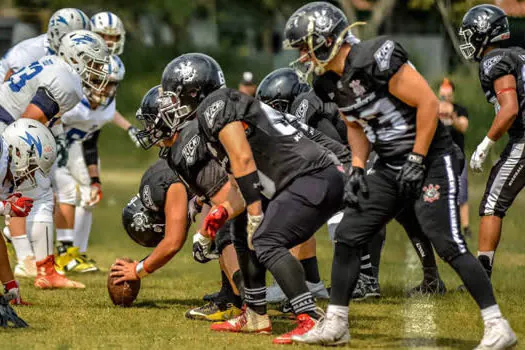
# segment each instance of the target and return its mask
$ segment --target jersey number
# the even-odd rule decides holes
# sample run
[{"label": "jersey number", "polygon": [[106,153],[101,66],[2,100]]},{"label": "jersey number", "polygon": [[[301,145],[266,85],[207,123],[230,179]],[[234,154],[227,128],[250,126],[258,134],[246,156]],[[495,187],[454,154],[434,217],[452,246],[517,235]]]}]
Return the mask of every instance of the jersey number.
[{"label": "jersey number", "polygon": [[33,62],[32,64],[18,71],[11,76],[9,80],[9,85],[10,89],[14,92],[18,92],[25,86],[27,81],[31,79],[37,75],[43,70],[43,66],[38,62]]}]

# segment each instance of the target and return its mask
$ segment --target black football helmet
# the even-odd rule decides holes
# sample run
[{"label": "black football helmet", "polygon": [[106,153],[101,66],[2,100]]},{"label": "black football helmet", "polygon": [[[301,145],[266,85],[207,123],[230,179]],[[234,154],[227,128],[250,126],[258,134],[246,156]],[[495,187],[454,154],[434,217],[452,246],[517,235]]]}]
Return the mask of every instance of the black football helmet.
[{"label": "black football helmet", "polygon": [[165,227],[165,218],[160,214],[147,209],[143,204],[138,193],[130,201],[122,211],[122,222],[124,227],[130,238],[140,245],[146,247],[156,247],[164,237]]},{"label": "black football helmet", "polygon": [[162,75],[162,79],[161,83],[163,92],[159,101],[159,112],[164,124],[174,132],[182,129],[193,116],[199,104],[212,92],[220,88],[225,87],[225,80],[223,72],[218,63],[212,57],[199,53],[188,53],[180,56],[174,59],[166,66]]},{"label": "black football helmet", "polygon": [[465,59],[470,60],[481,61],[484,50],[490,45],[510,38],[509,24],[506,13],[500,8],[495,5],[484,4],[473,7],[465,14],[459,31],[460,41],[460,50]]},{"label": "black football helmet", "polygon": [[280,68],[270,73],[263,79],[258,88],[256,94],[256,98],[275,109],[285,113],[289,113],[292,103],[299,94],[310,90],[310,86],[301,80],[296,71],[290,68]]},{"label": "black football helmet", "polygon": [[160,84],[151,88],[144,96],[140,106],[136,113],[136,119],[141,123],[143,127],[137,134],[138,141],[144,149],[148,149],[159,142],[160,140],[171,137],[173,134],[171,130],[163,124],[159,115],[159,111],[158,107],[160,92]]}]

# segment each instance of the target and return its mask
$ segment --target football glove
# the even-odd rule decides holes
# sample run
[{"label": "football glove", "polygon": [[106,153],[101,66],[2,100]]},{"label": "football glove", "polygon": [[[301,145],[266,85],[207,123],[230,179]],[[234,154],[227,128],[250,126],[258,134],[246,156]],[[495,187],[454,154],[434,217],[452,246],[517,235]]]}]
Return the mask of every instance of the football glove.
[{"label": "football glove", "polygon": [[357,206],[359,201],[358,192],[360,192],[366,198],[368,198],[368,186],[367,182],[365,178],[365,170],[362,168],[353,166],[348,169],[347,178],[345,185],[344,192],[344,201],[350,206]]},{"label": "football glove", "polygon": [[204,236],[198,231],[193,237],[193,256],[194,260],[200,263],[206,263],[214,259],[218,259],[220,255],[212,253],[212,249],[213,241],[209,238]]},{"label": "football glove", "polygon": [[199,200],[198,197],[199,196],[195,196],[189,201],[188,206],[188,217],[191,222],[195,222],[196,221],[196,217],[202,210],[202,205]]},{"label": "football glove", "polygon": [[2,205],[0,207],[1,211],[4,216],[19,217],[26,217],[30,212],[33,206],[33,199],[27,197],[23,197],[21,193],[14,193],[7,198],[7,200],[1,202]]},{"label": "football glove", "polygon": [[141,145],[140,144],[137,137],[137,133],[140,131],[136,128],[137,127],[131,126],[127,129],[128,135],[137,148],[140,148]]},{"label": "football glove", "polygon": [[424,156],[413,152],[411,152],[401,170],[398,174],[396,179],[399,183],[400,192],[406,199],[416,199],[420,197],[425,177],[426,168],[423,163],[425,158]]},{"label": "football glove", "polygon": [[490,149],[495,142],[486,136],[483,141],[478,145],[476,149],[472,155],[470,162],[470,166],[473,171],[478,172],[483,172],[483,165],[488,155]]},{"label": "football glove", "polygon": [[64,134],[60,134],[62,135],[55,136],[55,139],[57,147],[57,166],[60,167],[64,167],[67,165],[68,159],[68,155],[67,142]]},{"label": "football glove", "polygon": [[30,304],[22,300],[21,296],[20,295],[20,289],[18,281],[14,280],[8,282],[3,284],[4,289],[4,293],[3,297],[12,304],[15,305],[30,305]]},{"label": "football glove", "polygon": [[92,207],[96,206],[99,203],[103,197],[102,189],[100,181],[97,177],[95,177],[91,179],[90,192],[90,199],[89,206]]},{"label": "football glove", "polygon": [[253,215],[247,214],[247,240],[248,246],[250,250],[255,250],[253,246],[252,240],[254,234],[261,224],[264,218],[264,214],[262,212],[261,215]]},{"label": "football glove", "polygon": [[11,323],[14,328],[25,328],[29,326],[24,320],[19,317],[9,304],[9,300],[4,295],[0,295],[0,327],[7,328]]},{"label": "football glove", "polygon": [[218,207],[212,208],[208,214],[205,218],[203,223],[203,227],[205,231],[205,235],[206,235],[212,239],[215,239],[216,234],[218,230],[222,227],[227,220],[229,215],[225,207],[220,204]]}]

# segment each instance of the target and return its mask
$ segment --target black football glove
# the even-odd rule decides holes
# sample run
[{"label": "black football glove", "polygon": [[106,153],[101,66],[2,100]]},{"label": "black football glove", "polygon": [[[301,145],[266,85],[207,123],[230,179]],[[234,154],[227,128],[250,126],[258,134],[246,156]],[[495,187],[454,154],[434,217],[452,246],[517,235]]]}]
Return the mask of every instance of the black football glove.
[{"label": "black football glove", "polygon": [[66,143],[66,140],[64,135],[60,135],[55,137],[55,139],[57,147],[57,163],[58,167],[64,167],[67,165],[68,157],[68,151]]},{"label": "black football glove", "polygon": [[344,201],[350,206],[354,206],[354,207],[358,205],[358,192],[362,193],[363,197],[368,198],[368,185],[365,178],[365,170],[360,167],[356,167],[352,166],[348,171],[348,176],[345,185],[344,197]]},{"label": "black football glove", "polygon": [[408,156],[407,160],[403,166],[396,179],[399,183],[401,195],[408,199],[416,199],[420,197],[422,190],[426,168],[424,164],[423,164],[425,157],[412,151]]},{"label": "black football glove", "polygon": [[11,325],[15,328],[24,328],[28,327],[28,324],[16,314],[16,313],[11,307],[8,300],[2,295],[0,295],[0,327],[6,328]]}]

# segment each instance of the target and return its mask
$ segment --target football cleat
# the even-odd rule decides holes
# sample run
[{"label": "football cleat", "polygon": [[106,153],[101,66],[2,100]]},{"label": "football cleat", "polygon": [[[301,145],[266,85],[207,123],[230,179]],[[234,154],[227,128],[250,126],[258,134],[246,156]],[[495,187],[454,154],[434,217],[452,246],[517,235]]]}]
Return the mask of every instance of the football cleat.
[{"label": "football cleat", "polygon": [[350,341],[350,337],[348,325],[348,318],[335,315],[329,315],[317,321],[314,326],[307,333],[292,335],[291,340],[296,343],[315,344],[330,346],[345,345]]},{"label": "football cleat", "polygon": [[220,291],[218,291],[216,292],[210,293],[203,296],[203,301],[207,301],[208,302],[218,299],[220,295]]},{"label": "football cleat", "polygon": [[27,257],[22,260],[23,261],[18,261],[17,265],[15,266],[14,273],[15,277],[20,277],[33,278],[37,276],[37,271],[36,267],[35,258],[34,256],[27,256]]},{"label": "football cleat", "polygon": [[361,273],[358,280],[357,284],[352,294],[352,299],[355,301],[363,300],[369,298],[380,298],[380,289],[379,284],[377,278],[363,274]]},{"label": "football cleat", "polygon": [[307,314],[299,314],[296,319],[297,327],[291,331],[287,333],[281,335],[273,339],[273,344],[293,344],[292,337],[295,336],[301,336],[308,332],[313,328],[314,328],[318,321]]},{"label": "football cleat", "polygon": [[96,264],[93,260],[88,258],[85,254],[81,254],[79,251],[79,247],[68,247],[66,252],[59,255],[56,259],[57,270],[60,274],[71,272],[77,272],[81,273],[98,271],[99,269]]},{"label": "football cleat", "polygon": [[210,302],[200,307],[189,310],[185,313],[185,317],[189,319],[202,320],[212,321],[214,322],[221,321],[225,321],[233,318],[241,314],[242,310],[230,303],[221,303],[217,304],[214,302]]},{"label": "football cleat", "polygon": [[85,285],[79,282],[73,281],[58,273],[55,269],[55,262],[54,255],[49,255],[48,257],[40,261],[36,262],[38,274],[34,282],[34,286],[41,289],[67,288],[76,289],[84,289]]},{"label": "football cleat", "polygon": [[501,317],[485,322],[484,336],[480,344],[473,350],[492,350],[507,349],[512,347],[517,344],[517,338],[515,334],[511,328],[507,320]]},{"label": "football cleat", "polygon": [[260,315],[248,307],[244,306],[240,315],[227,321],[214,323],[211,326],[211,330],[215,331],[234,332],[254,333],[263,334],[270,334],[272,330],[271,323],[268,314]]},{"label": "football cleat", "polygon": [[410,297],[422,296],[437,295],[444,295],[447,291],[446,287],[444,283],[441,279],[428,280],[424,279],[420,284],[407,291],[407,296]]}]

